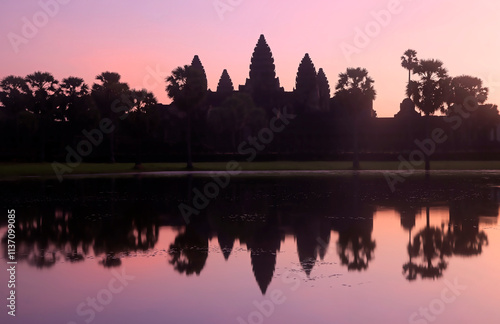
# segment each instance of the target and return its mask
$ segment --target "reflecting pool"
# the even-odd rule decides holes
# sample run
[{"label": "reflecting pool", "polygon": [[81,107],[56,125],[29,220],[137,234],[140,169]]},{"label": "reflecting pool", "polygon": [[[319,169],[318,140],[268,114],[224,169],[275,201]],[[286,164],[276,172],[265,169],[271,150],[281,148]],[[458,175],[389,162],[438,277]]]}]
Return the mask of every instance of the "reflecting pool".
[{"label": "reflecting pool", "polygon": [[[213,174],[70,178],[60,183],[54,179],[32,179],[1,182],[0,201],[7,216],[7,209],[16,209],[16,319],[21,323],[423,323],[497,323],[499,317],[500,229],[498,222],[500,195],[500,171],[414,173],[391,190],[382,172],[346,172],[254,173],[235,176],[216,188]],[[0,230],[3,268],[8,268],[7,218],[1,217]],[[9,272],[4,270],[0,276],[4,298],[8,298]],[[9,319],[5,305],[0,318],[2,323]]]}]

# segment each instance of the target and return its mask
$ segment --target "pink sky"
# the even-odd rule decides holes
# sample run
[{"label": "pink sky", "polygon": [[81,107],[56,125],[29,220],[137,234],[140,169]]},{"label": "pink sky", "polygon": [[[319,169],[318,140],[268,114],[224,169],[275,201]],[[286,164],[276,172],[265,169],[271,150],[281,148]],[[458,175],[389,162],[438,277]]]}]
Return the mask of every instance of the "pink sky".
[{"label": "pink sky", "polygon": [[[145,88],[153,92],[160,102],[167,103],[164,78],[177,66],[190,63],[193,56],[198,53],[207,72],[209,87],[214,91],[223,69],[227,69],[235,85],[243,84],[247,78],[251,55],[260,34],[265,35],[274,55],[277,73],[285,90],[293,90],[298,65],[305,53],[309,53],[316,67],[324,69],[333,92],[339,73],[350,67],[365,67],[375,81],[375,87],[378,93],[374,106],[379,116],[391,116],[396,113],[403,98],[407,73],[400,65],[400,57],[407,48],[417,50],[419,58],[434,58],[442,60],[452,76],[467,74],[480,77],[491,90],[488,102],[500,104],[500,69],[497,64],[500,46],[498,34],[498,15],[500,3],[492,0],[462,1],[401,0],[359,0],[355,2],[335,1],[331,2],[290,0],[283,2],[264,0],[151,0],[142,2],[129,0],[22,0],[3,0],[0,6],[0,55],[2,59],[0,79],[10,74],[23,76],[38,70],[51,72],[58,80],[70,76],[83,77],[91,86],[96,75],[106,71],[118,72],[132,88]],[[358,29],[372,28],[372,35],[359,51],[346,58],[341,47],[352,43]],[[395,8],[383,24],[377,23],[372,13],[390,8]],[[40,25],[32,35],[22,33],[27,21]],[[40,3],[57,3],[52,16],[46,15]],[[14,34],[24,38],[24,42],[13,46],[11,40]],[[230,10],[219,12],[215,9],[214,3],[225,4]]]}]

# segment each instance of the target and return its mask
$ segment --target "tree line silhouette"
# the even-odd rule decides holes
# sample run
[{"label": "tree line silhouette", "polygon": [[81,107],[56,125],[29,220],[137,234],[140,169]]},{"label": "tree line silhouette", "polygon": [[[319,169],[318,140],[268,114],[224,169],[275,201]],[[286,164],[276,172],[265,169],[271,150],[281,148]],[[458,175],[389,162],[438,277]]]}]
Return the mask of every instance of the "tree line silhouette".
[{"label": "tree line silhouette", "polygon": [[[115,127],[86,159],[90,161],[123,161],[169,161],[186,159],[188,169],[192,168],[193,154],[200,160],[226,159],[226,155],[243,156],[238,144],[268,126],[271,118],[287,112],[300,116],[271,142],[262,152],[262,158],[334,159],[353,158],[353,168],[359,168],[360,153],[386,158],[397,152],[412,150],[412,139],[428,137],[432,128],[440,127],[445,118],[462,118],[460,129],[444,129],[452,139],[439,148],[440,152],[455,157],[452,153],[465,151],[484,152],[498,152],[497,138],[498,110],[496,105],[486,103],[488,91],[479,78],[466,75],[450,77],[442,62],[434,59],[418,59],[416,50],[407,50],[401,58],[401,66],[408,70],[407,96],[394,118],[377,118],[373,105],[376,95],[373,80],[365,68],[349,68],[339,74],[332,97],[329,82],[322,68],[317,71],[308,53],[299,63],[294,91],[284,91],[276,74],[273,54],[262,34],[252,54],[249,76],[244,85],[235,88],[227,70],[223,70],[216,91],[207,89],[207,76],[199,57],[195,55],[190,65],[178,66],[166,79],[166,92],[173,102],[168,105],[159,104],[153,94],[145,89],[131,89],[116,72],[102,72],[90,87],[83,79],[71,76],[58,81],[48,72],[35,72],[24,77],[10,75],[0,80],[0,122],[2,126],[1,159],[8,161],[63,161],[69,147],[74,147],[86,137],[81,132],[97,128],[100,120],[107,117]],[[463,112],[463,105],[474,105],[474,112]],[[426,155],[426,168],[430,158]],[[443,115],[432,116],[438,112]]]}]

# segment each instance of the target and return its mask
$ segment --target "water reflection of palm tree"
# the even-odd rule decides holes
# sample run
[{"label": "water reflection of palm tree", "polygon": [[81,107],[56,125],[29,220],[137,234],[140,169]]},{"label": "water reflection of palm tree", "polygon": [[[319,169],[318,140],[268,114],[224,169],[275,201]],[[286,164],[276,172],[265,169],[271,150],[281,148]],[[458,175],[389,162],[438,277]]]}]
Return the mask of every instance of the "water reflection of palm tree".
[{"label": "water reflection of palm tree", "polygon": [[[401,226],[409,232],[408,241],[408,247],[412,246],[411,245],[411,239],[412,237],[411,232],[416,222],[416,209],[409,207],[405,207],[401,208],[396,208],[400,215],[401,221]],[[408,274],[406,278],[408,280],[415,280],[416,278],[415,267],[408,267]],[[412,265],[412,258],[415,252],[409,250],[409,260],[408,264]]]},{"label": "water reflection of palm tree", "polygon": [[28,259],[28,264],[40,269],[43,268],[49,268],[55,265],[58,260],[58,257],[57,257],[55,252],[48,253],[44,253],[43,251],[39,254],[35,253],[30,255]]},{"label": "water reflection of palm tree", "polygon": [[[61,230],[65,228],[64,224],[61,221],[50,208],[40,208],[36,213],[30,214],[24,217],[16,219],[17,224],[16,228],[17,256],[17,261],[21,261],[26,260],[29,265],[39,268],[52,268],[61,257],[55,252],[58,251],[63,247],[61,240]],[[7,258],[7,249],[5,249],[5,258]],[[6,234],[3,239],[6,244]]]},{"label": "water reflection of palm tree", "polygon": [[70,251],[66,252],[66,258],[69,262],[73,263],[75,262],[79,262],[84,260],[84,255],[78,251],[78,245],[72,244],[70,244]]},{"label": "water reflection of palm tree", "polygon": [[173,265],[175,270],[182,274],[184,273],[188,276],[194,274],[199,275],[204,267],[208,256],[208,235],[206,231],[207,227],[202,224],[196,224],[192,221],[175,239],[174,243],[170,244],[169,253],[171,257],[169,263]]},{"label": "water reflection of palm tree", "polygon": [[153,247],[158,239],[158,222],[154,216],[145,215],[131,205],[123,206],[124,211],[117,211],[120,217],[109,219],[89,221],[89,215],[94,214],[95,210],[88,210],[84,207],[77,209],[73,212],[65,208],[43,207],[31,213],[28,209],[17,220],[16,238],[17,238],[18,261],[26,260],[29,264],[38,267],[52,267],[59,259],[65,259],[71,263],[82,261],[90,254],[92,249],[96,256],[105,255],[100,263],[104,266],[118,266],[121,261],[115,256],[123,252],[134,251],[138,249],[145,250]]},{"label": "water reflection of palm tree", "polygon": [[[409,262],[403,265],[403,272],[405,275],[408,271],[407,280],[415,280],[418,274],[422,278],[431,278],[433,279],[441,277],[443,272],[447,268],[447,263],[443,257],[448,256],[451,254],[448,248],[448,245],[443,232],[439,227],[430,227],[430,212],[429,207],[426,207],[426,227],[418,232],[413,239],[413,242],[408,243],[408,253],[410,258]],[[417,258],[422,257],[421,263],[419,264],[412,261],[412,258]],[[437,258],[437,264],[433,263]]]},{"label": "water reflection of palm tree", "polygon": [[103,265],[106,268],[118,267],[121,266],[122,262],[120,258],[121,257],[116,256],[115,253],[108,253],[100,262],[99,260],[99,264]]},{"label": "water reflection of palm tree", "polygon": [[[471,204],[464,205],[455,203],[450,206],[450,219],[447,234],[450,247],[454,255],[465,256],[473,256],[481,254],[483,245],[488,245],[488,238],[485,232],[479,230],[479,218],[478,211],[484,208],[487,204],[482,201],[479,205]],[[496,216],[498,212],[498,205],[495,203],[494,214],[492,215]]]},{"label": "water reflection of palm tree", "polygon": [[350,226],[346,230],[340,231],[337,246],[337,250],[342,264],[347,266],[349,271],[357,271],[366,270],[373,256],[373,252],[376,246],[375,242],[371,236],[373,228],[373,219],[366,221],[362,221],[354,220]]},{"label": "water reflection of palm tree", "polygon": [[158,239],[158,226],[155,221],[155,219],[147,214],[147,209],[134,205],[129,205],[123,212],[122,216],[116,222],[111,219],[101,222],[95,234],[93,247],[95,256],[104,255],[104,259],[99,263],[105,266],[120,266],[121,262],[117,256],[120,252],[127,253],[134,251],[141,250],[145,251],[154,247]]},{"label": "water reflection of palm tree", "polygon": [[488,237],[484,231],[479,231],[479,220],[464,220],[463,222],[450,224],[448,229],[452,240],[452,245],[451,247],[454,255],[467,256],[473,256],[481,254],[483,245],[488,245]]},{"label": "water reflection of palm tree", "polygon": [[376,244],[372,237],[374,207],[366,204],[361,197],[361,187],[359,173],[354,173],[353,178],[352,193],[347,204],[342,205],[345,209],[340,212],[339,216],[344,215],[335,220],[333,226],[338,232],[337,252],[342,264],[347,266],[349,271],[359,271],[367,269],[372,259]]},{"label": "water reflection of palm tree", "polygon": [[136,216],[142,213],[138,211],[133,218],[133,227],[135,227],[132,233],[137,236],[135,243],[134,249],[139,249],[145,251],[154,248],[158,240],[159,230],[159,226],[153,223],[151,217],[140,217]]}]

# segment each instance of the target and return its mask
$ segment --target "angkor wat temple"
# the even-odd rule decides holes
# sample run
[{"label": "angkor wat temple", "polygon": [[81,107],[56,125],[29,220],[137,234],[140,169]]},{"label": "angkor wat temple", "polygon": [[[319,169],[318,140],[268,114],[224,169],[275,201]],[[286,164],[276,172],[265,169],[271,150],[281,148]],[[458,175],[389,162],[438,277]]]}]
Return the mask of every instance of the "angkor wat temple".
[{"label": "angkor wat temple", "polygon": [[[317,71],[309,55],[305,54],[298,68],[294,91],[285,91],[276,75],[273,54],[263,35],[261,35],[251,58],[249,77],[244,84],[235,89],[227,69],[222,72],[216,91],[209,90],[205,103],[198,111],[198,122],[195,130],[197,141],[195,152],[202,154],[237,153],[239,145],[252,134],[256,135],[271,117],[284,111],[291,112],[298,116],[262,150],[261,157],[294,158],[314,159],[347,157],[353,149],[353,113],[346,103],[335,96],[331,97],[330,84],[322,68]],[[392,118],[377,118],[371,101],[370,108],[360,119],[359,147],[361,154],[368,158],[386,158],[402,152],[410,152],[417,148],[415,141],[426,138],[426,131],[439,128],[443,129],[446,134],[446,141],[437,145],[435,157],[443,156],[455,158],[492,158],[491,152],[499,152],[500,131],[500,119],[496,105],[480,105],[476,112],[444,116],[424,116],[417,111],[414,103],[407,98],[401,102],[399,112]],[[203,70],[201,62],[196,55],[192,63]]]},{"label": "angkor wat temple", "polygon": [[[344,96],[332,95],[331,86],[322,68],[316,69],[309,55],[305,54],[299,65],[294,90],[285,92],[276,74],[273,54],[262,34],[251,57],[249,76],[244,85],[235,87],[227,70],[223,71],[216,90],[208,90],[202,101],[191,109],[192,133],[192,152],[195,161],[225,161],[229,158],[248,161],[247,151],[259,160],[350,160],[357,144],[360,158],[366,160],[396,160],[399,154],[407,155],[420,147],[414,142],[425,140],[433,131],[442,129],[445,139],[433,148],[432,159],[500,159],[500,118],[496,105],[481,104],[473,111],[461,111],[439,116],[423,116],[409,98],[403,99],[398,113],[392,118],[378,118],[373,108],[372,99],[354,105]],[[79,98],[72,109],[66,105],[50,110],[41,110],[33,106],[24,107],[24,102],[8,101],[9,107],[0,107],[0,133],[5,140],[0,143],[0,161],[64,161],[68,153],[67,147],[75,148],[77,144],[87,139],[81,131],[95,128],[101,119],[109,114],[110,104],[98,105],[89,93]],[[110,152],[121,162],[161,162],[184,161],[186,153],[186,111],[173,103],[168,105],[156,104],[152,104],[143,109],[133,108],[123,116],[114,116],[116,128],[111,139],[106,139],[105,144],[96,147],[86,158],[86,162],[109,161]],[[199,57],[195,56],[190,66],[198,70],[206,85],[206,73]],[[297,116],[270,133],[270,123],[289,115]],[[260,143],[253,147],[248,138],[258,138]],[[120,74],[109,73],[119,79]],[[260,140],[264,134],[268,138]],[[125,83],[119,85],[129,87]]]}]

